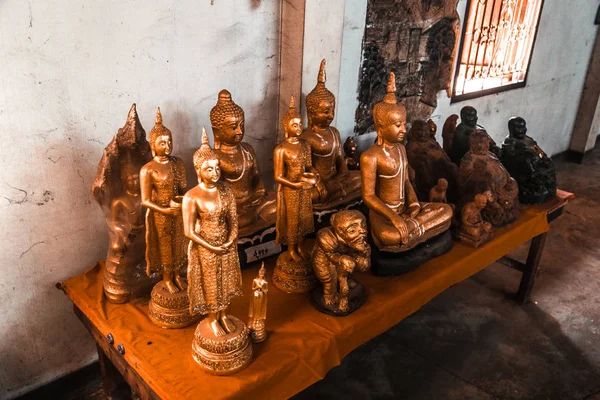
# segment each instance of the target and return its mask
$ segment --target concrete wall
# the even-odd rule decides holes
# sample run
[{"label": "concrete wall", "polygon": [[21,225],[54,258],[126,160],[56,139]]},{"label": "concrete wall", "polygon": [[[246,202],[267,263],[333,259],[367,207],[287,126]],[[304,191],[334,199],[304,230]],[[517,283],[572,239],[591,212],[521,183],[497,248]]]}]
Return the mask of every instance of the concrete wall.
[{"label": "concrete wall", "polygon": [[95,346],[74,314],[65,294],[55,288],[55,283],[82,272],[106,255],[107,237],[103,214],[91,197],[90,190],[103,149],[124,122],[131,104],[136,101],[142,123],[147,132],[153,127],[156,107],[161,106],[165,124],[174,133],[175,153],[185,160],[193,183],[191,156],[200,143],[201,125],[209,126],[209,112],[220,89],[228,88],[246,113],[247,140],[256,147],[265,176],[271,171],[277,113],[279,42],[279,2],[256,0],[216,0],[212,7],[209,0],[113,0],[82,2],[63,0],[30,1],[4,0],[0,2],[0,120],[3,154],[0,158],[0,305],[0,398],[13,397],[91,362],[95,359]]},{"label": "concrete wall", "polygon": [[[438,105],[432,117],[441,129],[441,125],[450,114],[458,114],[463,106],[472,105],[479,111],[479,122],[497,142],[502,142],[508,133],[507,122],[510,117],[519,115],[526,119],[528,124],[528,134],[533,137],[548,154],[552,155],[568,150],[571,135],[597,28],[593,23],[598,4],[598,0],[584,0],[562,1],[546,0],[543,6],[537,38],[532,58],[526,87],[462,102],[452,104],[444,91],[438,95]],[[466,0],[459,0],[458,9],[462,21],[465,13]]]}]

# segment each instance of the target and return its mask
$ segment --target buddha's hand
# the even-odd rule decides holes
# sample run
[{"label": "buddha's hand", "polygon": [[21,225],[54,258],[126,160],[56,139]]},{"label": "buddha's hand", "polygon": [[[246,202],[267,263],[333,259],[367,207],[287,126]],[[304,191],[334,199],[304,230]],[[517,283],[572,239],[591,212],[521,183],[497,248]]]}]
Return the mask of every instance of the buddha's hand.
[{"label": "buddha's hand", "polygon": [[342,270],[346,271],[346,272],[352,274],[356,266],[355,262],[351,257],[346,255],[342,255],[339,260],[339,264]]},{"label": "buddha's hand", "polygon": [[162,213],[171,216],[177,216],[181,214],[181,206],[178,206],[174,207],[166,207],[162,209]]},{"label": "buddha's hand", "polygon": [[392,221],[393,226],[397,229],[400,234],[400,236],[402,244],[406,244],[408,242],[409,234],[408,227],[406,223],[403,218],[397,215],[396,215],[394,219]]},{"label": "buddha's hand", "polygon": [[408,212],[409,210],[410,217],[414,219],[420,212],[421,211],[421,207],[419,203],[412,203],[408,208]]},{"label": "buddha's hand", "polygon": [[221,247],[226,248],[224,249],[228,249],[232,247],[235,241],[233,239],[231,240],[230,240],[222,244]]}]

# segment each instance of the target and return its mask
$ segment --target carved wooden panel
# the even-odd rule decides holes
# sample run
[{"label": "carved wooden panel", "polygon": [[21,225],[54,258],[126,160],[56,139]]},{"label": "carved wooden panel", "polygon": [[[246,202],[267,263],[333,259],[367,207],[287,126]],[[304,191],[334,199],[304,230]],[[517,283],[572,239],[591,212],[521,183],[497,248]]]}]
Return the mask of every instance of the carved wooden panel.
[{"label": "carved wooden panel", "polygon": [[448,90],[452,74],[452,66],[458,34],[458,16],[456,10],[458,0],[369,0],[367,8],[367,16],[359,90],[359,103],[356,113],[355,133],[364,133],[374,129],[372,114],[372,107],[384,97],[388,73],[392,70],[396,75],[397,96],[407,108],[408,120],[421,119],[425,120],[430,117],[437,104],[437,95],[439,90]]}]

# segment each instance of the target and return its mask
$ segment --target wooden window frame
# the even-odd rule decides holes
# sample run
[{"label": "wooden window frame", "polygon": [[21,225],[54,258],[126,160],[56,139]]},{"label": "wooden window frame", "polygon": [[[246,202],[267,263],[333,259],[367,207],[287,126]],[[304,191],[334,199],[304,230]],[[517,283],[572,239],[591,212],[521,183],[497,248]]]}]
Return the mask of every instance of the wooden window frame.
[{"label": "wooden window frame", "polygon": [[479,0],[467,0],[466,5],[463,25],[462,28],[459,48],[455,60],[455,71],[452,86],[451,104],[502,92],[527,86],[527,81],[537,39],[539,27],[545,1],[541,0],[540,8],[537,20],[535,24],[535,31],[533,35],[533,39],[529,53],[529,58],[525,72],[525,76],[522,81],[505,85],[495,87],[456,95],[457,84],[459,76],[462,58],[466,43],[465,42],[468,24],[469,11],[473,2]]}]

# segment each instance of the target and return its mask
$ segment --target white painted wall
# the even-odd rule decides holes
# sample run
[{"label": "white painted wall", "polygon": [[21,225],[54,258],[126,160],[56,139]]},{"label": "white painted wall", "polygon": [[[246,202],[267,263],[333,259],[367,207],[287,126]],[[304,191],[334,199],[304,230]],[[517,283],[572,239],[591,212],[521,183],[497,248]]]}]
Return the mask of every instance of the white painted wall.
[{"label": "white painted wall", "polygon": [[[597,29],[593,23],[599,0],[580,0],[562,1],[546,0],[543,6],[537,38],[532,58],[526,87],[453,104],[444,91],[438,95],[438,105],[432,117],[441,129],[441,125],[450,114],[458,114],[463,106],[472,105],[478,110],[479,122],[497,142],[501,143],[508,133],[507,122],[510,117],[519,115],[526,119],[528,126],[528,132],[550,156],[568,150],[570,138]],[[461,20],[465,13],[466,0],[460,0],[458,9]]]},{"label": "white painted wall", "polygon": [[175,151],[187,164],[192,183],[191,155],[200,143],[201,125],[209,126],[209,112],[220,89],[228,88],[246,113],[247,140],[256,147],[265,176],[272,170],[272,157],[277,119],[279,2],[260,0],[216,0],[212,7],[209,0],[116,0],[94,1],[47,0],[43,1],[3,0],[0,4],[0,136],[4,151],[0,161],[0,375],[0,398],[13,397],[95,360],[95,348],[87,333],[74,315],[68,298],[54,287],[55,283],[82,272],[106,255],[107,237],[103,214],[91,197],[90,190],[103,149],[124,122],[131,104],[136,101],[142,123],[148,133],[153,126],[156,107],[161,106],[165,124],[174,133]]}]

